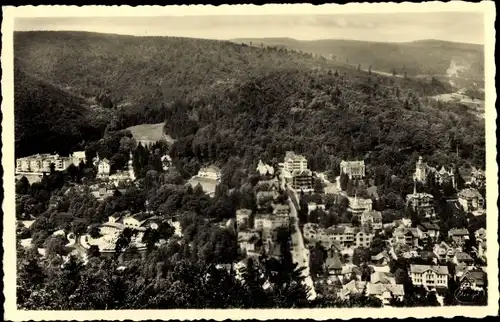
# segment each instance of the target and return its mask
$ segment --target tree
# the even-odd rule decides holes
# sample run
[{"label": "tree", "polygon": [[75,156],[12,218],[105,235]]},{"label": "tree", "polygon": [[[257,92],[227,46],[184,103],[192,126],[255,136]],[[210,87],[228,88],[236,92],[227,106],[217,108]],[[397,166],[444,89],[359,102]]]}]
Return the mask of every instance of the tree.
[{"label": "tree", "polygon": [[348,176],[343,171],[340,176],[340,186],[342,190],[342,191],[346,191],[347,189],[348,184],[349,180]]},{"label": "tree", "polygon": [[90,225],[88,229],[88,233],[92,239],[93,238],[96,239],[101,237],[100,229],[98,225]]},{"label": "tree", "polygon": [[88,256],[91,257],[99,257],[100,255],[99,247],[96,245],[91,245],[88,251]]},{"label": "tree", "polygon": [[353,181],[349,179],[347,185],[346,191],[347,195],[351,197],[354,196],[355,190],[354,182]]},{"label": "tree", "polygon": [[16,182],[16,186],[15,188],[16,194],[20,195],[24,194],[28,194],[30,188],[30,184],[28,180],[25,176],[23,176]]}]

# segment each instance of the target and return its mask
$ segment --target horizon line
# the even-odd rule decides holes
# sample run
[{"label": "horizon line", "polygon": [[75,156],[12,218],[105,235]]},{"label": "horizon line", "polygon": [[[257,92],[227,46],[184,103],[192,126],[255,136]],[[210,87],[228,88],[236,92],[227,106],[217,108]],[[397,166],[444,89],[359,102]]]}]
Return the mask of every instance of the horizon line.
[{"label": "horizon line", "polygon": [[59,30],[43,29],[35,29],[31,30],[14,30],[13,33],[34,32],[70,32],[94,34],[139,37],[164,37],[177,38],[198,39],[234,42],[240,40],[262,40],[285,39],[303,42],[311,42],[325,40],[355,41],[369,43],[376,43],[399,44],[412,43],[424,41],[438,41],[457,44],[465,44],[485,47],[485,43],[478,43],[459,41],[453,41],[435,38],[423,38],[414,40],[402,41],[392,41],[388,40],[384,41],[372,41],[350,38],[328,38],[306,39],[295,38],[286,36],[280,37],[247,37],[225,38],[226,39],[218,38],[192,37],[184,36],[158,35],[140,35],[124,33],[91,31],[85,30],[75,30],[71,29],[65,30],[57,29]]}]

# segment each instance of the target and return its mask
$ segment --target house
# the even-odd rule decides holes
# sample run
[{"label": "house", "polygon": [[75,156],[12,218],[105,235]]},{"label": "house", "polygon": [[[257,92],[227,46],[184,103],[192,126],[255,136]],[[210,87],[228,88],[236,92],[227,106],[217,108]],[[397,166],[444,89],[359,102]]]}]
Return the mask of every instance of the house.
[{"label": "house", "polygon": [[459,252],[456,252],[453,258],[453,262],[456,264],[458,264],[462,263],[466,265],[471,265],[474,263],[474,259],[468,254],[462,251],[457,251]]},{"label": "house", "polygon": [[342,286],[342,288],[338,293],[339,298],[345,300],[346,300],[354,296],[363,294],[367,288],[367,283],[368,282],[364,281],[351,280],[350,282]]},{"label": "house", "polygon": [[325,265],[325,270],[331,275],[333,275],[337,276],[342,275],[342,263],[339,256],[337,252],[331,252],[325,262],[324,267]]},{"label": "house", "polygon": [[244,252],[249,253],[253,253],[258,251],[259,244],[261,244],[261,241],[259,235],[256,231],[239,231],[238,234],[238,243],[240,247]]},{"label": "house", "polygon": [[423,224],[417,226],[417,232],[420,239],[424,239],[429,238],[432,240],[437,240],[439,236],[440,232],[440,228],[436,224],[425,222],[427,223],[421,223]]},{"label": "house", "polygon": [[441,288],[448,288],[448,280],[449,272],[447,266],[433,265],[426,265],[410,264],[410,274],[413,285],[418,286],[423,286],[430,289]]},{"label": "house", "polygon": [[484,199],[477,189],[473,188],[468,188],[463,190],[458,193],[458,201],[464,210],[464,211],[468,213],[472,213],[476,211],[484,209]]},{"label": "house", "polygon": [[383,251],[378,254],[373,256],[371,256],[371,262],[375,265],[379,266],[383,266],[388,265],[391,259],[387,252],[385,251]]},{"label": "house", "polygon": [[274,178],[267,180],[259,180],[256,185],[256,189],[259,191],[268,191],[279,190],[280,188],[280,182],[277,177],[274,177]]},{"label": "house", "polygon": [[238,209],[236,212],[236,220],[237,230],[244,230],[244,229],[249,227],[250,225],[250,218],[252,211],[248,209]]},{"label": "house", "polygon": [[472,167],[470,182],[469,180],[468,184],[472,186],[479,187],[484,186],[486,182],[486,178],[485,173],[483,170],[477,169],[474,167]]},{"label": "house", "polygon": [[162,169],[165,171],[167,171],[170,167],[172,165],[172,161],[171,157],[167,154],[161,157]]},{"label": "house", "polygon": [[337,227],[333,226],[326,229],[324,229],[317,224],[311,223],[306,223],[303,227],[303,234],[306,239],[312,244],[319,242],[327,249],[334,247],[343,248],[350,245],[354,244],[354,230],[350,227]]},{"label": "house", "polygon": [[105,158],[101,160],[98,159],[97,164],[98,171],[97,176],[100,177],[108,177],[110,172],[110,163],[108,159],[106,158]]},{"label": "house", "polygon": [[486,241],[486,230],[484,228],[480,228],[474,232],[475,237],[477,241]]},{"label": "house", "polygon": [[358,232],[357,232],[355,236],[355,246],[358,247],[369,248],[371,245],[372,239],[373,241],[374,234],[366,232],[362,230]]},{"label": "house", "polygon": [[256,170],[261,176],[268,175],[274,175],[274,168],[271,166],[262,162],[260,159]]},{"label": "house", "polygon": [[324,211],[325,209],[325,205],[323,204],[317,204],[313,202],[309,202],[308,205],[308,212],[309,214],[313,211],[320,209]]},{"label": "house", "polygon": [[418,246],[419,238],[417,228],[408,228],[402,225],[393,230],[393,243],[399,245],[406,245],[411,247],[415,247]]},{"label": "house", "polygon": [[433,250],[434,253],[440,261],[452,261],[455,256],[455,254],[457,250],[449,245],[445,242],[444,241],[442,242],[434,245]]},{"label": "house", "polygon": [[373,210],[372,209],[372,200],[370,199],[357,198],[356,196],[354,197],[348,197],[349,203],[349,205],[348,210],[354,215],[360,215],[365,212]]},{"label": "house", "polygon": [[304,170],[295,170],[289,173],[284,172],[285,180],[291,185],[294,190],[301,190],[305,192],[309,192],[313,191],[312,184],[312,171],[308,169]]},{"label": "house", "polygon": [[382,216],[381,212],[377,211],[369,210],[371,211],[366,211],[362,213],[360,220],[362,226],[370,226],[373,230],[378,230],[382,229]]},{"label": "house", "polygon": [[63,157],[58,154],[38,154],[30,156],[16,159],[16,168],[15,170],[16,174],[23,173],[49,173],[51,170],[51,164],[54,164],[54,171],[62,171],[66,169],[69,165],[73,163],[73,159],[72,156],[68,157]]},{"label": "house", "polygon": [[284,170],[290,173],[297,172],[302,172],[308,169],[308,164],[307,160],[304,156],[296,154],[292,151],[287,151],[285,154],[283,170]]},{"label": "house", "polygon": [[134,228],[138,228],[142,226],[148,219],[152,217],[151,213],[145,212],[141,212],[130,216],[127,216],[123,218],[123,224],[127,227]]},{"label": "house", "polygon": [[367,296],[374,296],[382,301],[382,305],[389,305],[391,300],[395,298],[399,300],[402,300],[404,296],[404,288],[402,284],[379,284],[367,283]]},{"label": "house", "polygon": [[340,164],[340,172],[347,175],[350,179],[363,179],[365,176],[365,164],[364,160],[358,161],[346,161],[342,160]]},{"label": "house", "polygon": [[451,185],[456,188],[455,177],[453,172],[453,168],[450,168],[448,171],[443,165],[439,171],[435,173],[436,179],[437,182],[441,185],[445,183],[445,182],[449,182],[453,184]]},{"label": "house", "polygon": [[375,284],[396,284],[395,276],[391,273],[379,272],[373,272],[370,276],[370,283]]},{"label": "house", "polygon": [[457,245],[461,246],[466,242],[464,241],[469,240],[469,233],[467,229],[463,228],[459,229],[455,228],[453,229],[451,229],[448,233],[448,237],[452,239],[453,242]]},{"label": "house", "polygon": [[463,286],[467,286],[474,290],[484,290],[487,280],[487,274],[483,271],[480,269],[476,269],[474,268],[470,270],[466,270],[462,276],[458,279],[459,283]]},{"label": "house", "polygon": [[406,196],[406,202],[407,206],[417,213],[422,215],[426,218],[432,218],[436,217],[433,204],[434,199],[432,195],[427,193],[416,193],[416,186],[413,193]]},{"label": "house", "polygon": [[205,178],[217,181],[219,183],[221,179],[221,169],[214,165],[210,165],[212,166],[205,167],[200,169],[197,175],[197,176],[201,178]]},{"label": "house", "polygon": [[288,217],[290,213],[290,209],[289,205],[285,204],[274,204],[273,202],[272,206],[273,210],[273,215],[279,216],[283,216]]},{"label": "house", "polygon": [[288,216],[275,215],[271,214],[256,214],[254,220],[254,226],[256,230],[263,231],[267,231],[274,230],[280,227],[288,227],[290,224],[290,220]]}]

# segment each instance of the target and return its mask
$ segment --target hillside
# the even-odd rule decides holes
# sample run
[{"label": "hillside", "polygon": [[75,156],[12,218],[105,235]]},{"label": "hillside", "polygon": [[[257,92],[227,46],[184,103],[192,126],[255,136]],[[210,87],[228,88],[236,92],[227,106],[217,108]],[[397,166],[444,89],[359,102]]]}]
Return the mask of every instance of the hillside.
[{"label": "hillside", "polygon": [[[112,131],[142,124],[154,124],[143,131],[157,133],[158,124],[165,121],[165,131],[176,140],[174,155],[180,167],[186,164],[193,171],[192,161],[225,163],[232,156],[244,157],[249,165],[256,158],[279,158],[286,150],[295,149],[311,158],[314,169],[336,169],[339,158],[364,158],[376,165],[387,164],[397,172],[406,167],[412,152],[432,156],[444,162],[452,162],[456,143],[461,147],[461,160],[480,165],[484,162],[484,125],[463,108],[458,111],[453,103],[440,105],[424,98],[450,92],[452,87],[435,79],[399,78],[376,75],[344,66],[340,63],[287,49],[248,46],[222,41],[165,37],[138,37],[76,32],[24,32],[15,34],[16,69],[43,79],[43,83],[16,77],[16,108],[21,111],[16,119],[20,129],[16,144],[19,153],[43,152],[55,146],[62,146],[65,151],[79,142],[96,140],[106,127]],[[46,139],[56,132],[55,145]],[[103,104],[102,96],[110,98],[113,104]],[[29,128],[43,129],[36,135],[30,133]],[[41,109],[48,117],[39,118]],[[38,97],[44,95],[30,104],[31,97]],[[401,149],[410,153],[398,154]]]},{"label": "hillside", "polygon": [[356,66],[360,63],[363,69],[372,65],[372,69],[390,73],[395,69],[397,73],[402,74],[405,70],[409,76],[425,75],[446,76],[453,75],[461,78],[472,79],[477,82],[482,82],[484,78],[484,51],[483,46],[434,40],[424,40],[402,43],[384,43],[329,39],[309,41],[303,41],[287,38],[275,38],[247,39],[234,39],[234,43],[243,43],[258,46],[264,45],[281,47],[324,56],[338,61]]},{"label": "hillside", "polygon": [[14,36],[15,63],[17,67],[28,73],[60,86],[77,95],[94,100],[100,95],[107,94],[115,106],[131,109],[138,105],[155,107],[161,103],[180,99],[191,100],[202,96],[215,87],[226,87],[241,79],[270,67],[316,66],[319,62],[308,55],[243,46],[225,41],[170,37],[140,37],[82,32],[59,32],[42,31],[38,32],[16,32]]},{"label": "hillside", "polygon": [[105,127],[111,116],[104,111],[97,111],[90,108],[87,101],[79,97],[70,94],[52,85],[30,76],[16,68],[14,76],[14,100],[15,122],[15,151],[16,157],[37,153],[49,153],[58,152],[62,154],[68,154],[80,143],[84,140],[95,140],[101,137]]},{"label": "hillside", "polygon": [[[206,101],[211,103],[201,106],[178,105],[168,109],[166,131],[176,137],[172,157],[181,161],[188,169],[193,159],[205,163],[217,161],[222,164],[237,156],[248,166],[259,159],[280,161],[286,150],[294,150],[307,156],[313,170],[337,170],[342,159],[365,159],[376,178],[382,178],[388,170],[395,174],[405,176],[412,171],[415,162],[420,154],[433,164],[473,164],[484,167],[485,144],[484,139],[484,121],[463,110],[458,110],[456,106],[419,99],[423,93],[439,87],[430,83],[417,87],[409,80],[395,79],[374,75],[368,78],[364,72],[337,76],[333,73],[312,71],[307,72],[292,70],[274,70],[264,75],[256,76],[230,91],[214,92]],[[459,148],[459,160],[455,158],[457,144]]]}]

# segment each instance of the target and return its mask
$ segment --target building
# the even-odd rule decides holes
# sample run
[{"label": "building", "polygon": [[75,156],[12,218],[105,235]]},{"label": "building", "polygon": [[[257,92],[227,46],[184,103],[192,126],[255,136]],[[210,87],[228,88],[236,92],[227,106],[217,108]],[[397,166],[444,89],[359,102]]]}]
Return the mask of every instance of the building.
[{"label": "building", "polygon": [[71,154],[70,154],[69,158],[70,158],[74,166],[79,166],[81,162],[86,162],[86,156],[85,151],[76,151]]},{"label": "building", "polygon": [[213,165],[206,167],[200,169],[197,175],[198,177],[203,178],[211,179],[216,181],[219,183],[221,179],[221,171],[217,166]]},{"label": "building", "polygon": [[123,218],[123,223],[125,227],[134,228],[138,228],[142,226],[148,219],[152,217],[151,213],[145,212],[141,212],[130,216],[127,216]]},{"label": "building", "polygon": [[471,180],[467,183],[472,186],[479,187],[484,186],[486,183],[486,178],[485,173],[483,170],[477,169],[474,167],[472,167],[471,175],[470,179]]},{"label": "building", "polygon": [[355,246],[358,247],[369,248],[371,245],[374,235],[374,234],[366,232],[362,230],[361,230],[355,234]]},{"label": "building", "polygon": [[342,263],[340,259],[339,254],[336,252],[330,252],[325,262],[324,267],[325,265],[325,270],[330,274],[328,275],[333,275],[337,276],[342,275]]},{"label": "building", "polygon": [[236,218],[237,230],[243,230],[249,227],[250,227],[250,218],[252,211],[248,209],[238,209],[236,212]]},{"label": "building", "polygon": [[50,173],[51,164],[54,164],[54,171],[62,171],[66,169],[70,164],[73,164],[73,160],[78,160],[78,152],[75,159],[73,159],[73,156],[67,157],[62,157],[57,154],[53,155],[49,154],[39,154],[21,158],[16,159],[16,173]]},{"label": "building", "polygon": [[273,211],[273,215],[278,216],[288,217],[290,212],[290,208],[289,205],[285,204],[272,204]]},{"label": "building", "polygon": [[365,176],[365,164],[364,160],[360,161],[346,161],[342,160],[340,164],[340,172],[346,174],[349,178],[350,179],[363,179]]},{"label": "building", "polygon": [[288,216],[279,216],[271,214],[256,214],[254,220],[254,226],[256,230],[261,231],[267,231],[274,230],[280,227],[289,227],[290,223],[290,220]]},{"label": "building", "polygon": [[463,275],[458,279],[460,285],[463,286],[467,286],[474,290],[478,291],[482,290],[486,287],[487,275],[485,272],[479,269],[472,269],[465,271]]},{"label": "building", "polygon": [[443,288],[448,288],[448,280],[449,272],[447,266],[433,265],[426,265],[410,264],[410,274],[413,285],[418,286],[423,286],[430,289]]},{"label": "building", "polygon": [[368,212],[372,210],[372,201],[371,199],[367,199],[359,198],[355,196],[356,197],[348,197],[349,203],[349,205],[348,210],[354,215],[360,215],[365,212]]},{"label": "building", "polygon": [[422,156],[419,156],[413,176],[413,180],[416,182],[420,182],[422,183],[426,181],[427,177],[431,174],[433,175],[437,183],[441,185],[445,182],[451,182],[454,188],[455,186],[455,179],[453,169],[447,170],[444,166],[438,171],[433,167],[428,166],[423,160]]},{"label": "building", "polygon": [[382,216],[381,212],[372,210],[368,211],[366,211],[362,213],[360,220],[362,226],[370,226],[373,230],[378,230],[382,229]]},{"label": "building", "polygon": [[439,236],[440,232],[440,228],[438,225],[430,223],[425,222],[420,225],[417,226],[417,232],[420,239],[425,239],[429,238],[432,240],[437,240]]},{"label": "building", "polygon": [[461,251],[457,251],[452,259],[453,263],[457,264],[466,264],[464,265],[470,266],[474,264],[474,260],[470,255],[465,252]]},{"label": "building", "polygon": [[259,246],[260,238],[259,234],[255,231],[239,231],[238,234],[238,243],[241,249],[247,253],[252,253],[260,251],[258,250]]},{"label": "building", "polygon": [[324,211],[325,211],[325,207],[327,207],[323,204],[317,204],[313,202],[309,202],[308,205],[308,211],[309,215],[312,211],[318,210],[316,209],[320,209]]},{"label": "building", "polygon": [[364,281],[351,280],[350,282],[342,286],[342,290],[339,291],[339,298],[343,300],[347,300],[354,296],[360,295],[364,293],[367,288],[367,283],[368,282]]},{"label": "building", "polygon": [[448,237],[452,239],[453,243],[462,247],[469,238],[469,234],[468,230],[464,228],[459,229],[453,228],[455,229],[451,229],[448,233]]},{"label": "building", "polygon": [[381,300],[382,304],[386,306],[390,304],[390,301],[394,298],[398,300],[403,300],[404,294],[404,288],[402,284],[374,284],[370,282],[367,285],[367,292],[366,292],[368,296],[374,296],[380,300]]},{"label": "building", "polygon": [[468,188],[463,190],[458,193],[458,201],[464,210],[464,211],[468,213],[472,213],[476,211],[484,209],[484,199],[477,189],[473,188]]},{"label": "building", "polygon": [[98,170],[97,177],[105,178],[109,176],[110,170],[110,163],[108,159],[106,158],[99,160],[99,157],[97,160],[97,166]]},{"label": "building", "polygon": [[172,164],[172,160],[171,158],[168,154],[161,156],[161,161],[163,170],[166,171],[169,169]]},{"label": "building", "polygon": [[417,247],[419,239],[418,232],[416,228],[411,228],[403,226],[400,226],[393,230],[393,243],[399,245],[406,245],[410,247]]},{"label": "building", "polygon": [[475,237],[477,241],[486,241],[486,230],[484,228],[480,228],[474,232]]},{"label": "building", "polygon": [[445,242],[444,241],[442,242],[434,245],[433,250],[434,253],[438,259],[438,260],[447,262],[449,261],[453,261],[453,260],[457,251],[457,249],[449,245]]},{"label": "building", "polygon": [[262,162],[260,159],[256,170],[261,176],[270,175],[274,175],[274,168],[271,166]]},{"label": "building", "polygon": [[287,151],[285,155],[283,169],[288,172],[292,173],[293,172],[302,172],[308,169],[308,165],[307,160],[304,156],[295,154],[293,151]]},{"label": "building", "polygon": [[417,213],[422,215],[426,218],[432,218],[436,217],[433,204],[435,198],[431,194],[425,193],[417,193],[415,185],[413,193],[406,196],[406,202],[407,206]]}]

